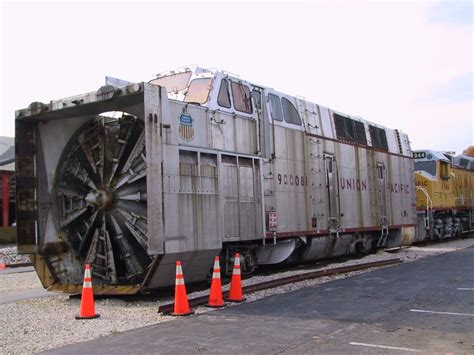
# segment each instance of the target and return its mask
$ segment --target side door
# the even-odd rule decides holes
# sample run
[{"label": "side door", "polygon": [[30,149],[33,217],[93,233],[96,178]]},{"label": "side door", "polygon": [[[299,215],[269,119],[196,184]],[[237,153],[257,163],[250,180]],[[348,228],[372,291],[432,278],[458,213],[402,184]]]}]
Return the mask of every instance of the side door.
[{"label": "side door", "polygon": [[339,225],[340,221],[339,204],[338,188],[337,179],[337,167],[336,160],[334,155],[328,154],[324,154],[324,162],[326,182],[326,186],[328,199],[327,203],[328,213],[328,229],[336,229]]},{"label": "side door", "polygon": [[387,192],[386,175],[386,171],[384,163],[376,163],[376,169],[377,179],[376,177],[377,185],[377,190],[379,194],[378,199],[379,197],[380,215],[380,224],[385,227],[388,223],[387,214]]}]

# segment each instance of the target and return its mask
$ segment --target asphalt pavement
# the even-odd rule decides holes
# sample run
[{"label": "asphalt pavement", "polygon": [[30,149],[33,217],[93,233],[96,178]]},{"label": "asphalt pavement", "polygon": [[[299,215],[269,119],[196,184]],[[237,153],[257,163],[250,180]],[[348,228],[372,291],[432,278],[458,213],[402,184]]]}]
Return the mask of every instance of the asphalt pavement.
[{"label": "asphalt pavement", "polygon": [[95,354],[104,353],[125,354],[230,353],[244,354],[297,353],[361,353],[365,354],[438,353],[474,354],[474,247],[373,271],[284,294],[271,296],[249,303],[245,303],[203,314],[180,318],[175,320],[49,351],[55,354]]}]

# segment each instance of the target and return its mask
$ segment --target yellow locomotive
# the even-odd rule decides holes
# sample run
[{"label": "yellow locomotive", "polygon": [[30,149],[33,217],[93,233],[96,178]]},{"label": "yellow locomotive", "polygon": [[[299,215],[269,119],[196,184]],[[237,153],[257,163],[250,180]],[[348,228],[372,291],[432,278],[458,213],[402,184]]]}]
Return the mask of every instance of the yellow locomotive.
[{"label": "yellow locomotive", "polygon": [[474,213],[473,209],[474,193],[474,158],[466,155],[453,156],[447,153],[443,153],[430,150],[413,151],[416,188],[416,204],[419,224],[417,241],[422,241],[428,239],[435,240],[458,236],[474,229]]}]

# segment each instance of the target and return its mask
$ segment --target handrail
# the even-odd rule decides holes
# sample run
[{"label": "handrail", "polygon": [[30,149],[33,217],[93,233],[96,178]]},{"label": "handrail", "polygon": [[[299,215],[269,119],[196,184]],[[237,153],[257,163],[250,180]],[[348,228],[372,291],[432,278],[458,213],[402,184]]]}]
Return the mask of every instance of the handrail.
[{"label": "handrail", "polygon": [[427,200],[428,201],[430,206],[428,207],[427,205],[428,210],[432,210],[433,206],[433,203],[431,198],[428,193],[426,189],[420,186],[416,186],[416,190],[418,190],[422,192],[425,196]]}]

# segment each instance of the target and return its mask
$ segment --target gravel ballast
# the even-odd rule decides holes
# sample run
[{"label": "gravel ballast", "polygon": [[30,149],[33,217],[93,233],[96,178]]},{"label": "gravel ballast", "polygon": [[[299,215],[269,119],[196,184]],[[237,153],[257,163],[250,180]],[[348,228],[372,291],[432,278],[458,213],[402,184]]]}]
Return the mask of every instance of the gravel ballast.
[{"label": "gravel ballast", "polygon": [[[165,316],[157,313],[159,304],[171,302],[170,298],[162,298],[160,302],[145,300],[138,300],[131,302],[115,298],[110,298],[95,300],[96,311],[102,316],[94,320],[75,320],[74,316],[78,313],[80,300],[62,294],[55,296],[0,304],[0,313],[2,317],[0,328],[0,353],[32,353],[74,343],[80,342],[174,319],[172,316]],[[269,276],[255,276],[243,281],[244,286],[300,273],[337,267],[390,259],[398,257],[405,263],[429,256],[440,254],[474,246],[474,238],[470,238],[419,247],[413,247],[402,249],[395,253],[379,252],[360,259],[356,259],[335,263],[321,267],[316,265],[314,269],[295,270],[276,273]],[[41,284],[35,272],[27,272],[11,274],[0,273],[0,297],[16,291],[20,293],[28,289],[41,288]],[[368,270],[304,281],[246,295],[247,303],[271,295],[283,293],[370,271]],[[207,290],[187,295],[190,298],[206,295]],[[195,313],[209,312],[214,310],[206,307],[199,307]],[[227,284],[223,289],[228,289]]]},{"label": "gravel ballast", "polygon": [[18,264],[29,263],[31,262],[29,256],[25,255],[18,255],[17,253],[17,249],[16,245],[7,245],[0,248],[0,263],[9,264]]}]

